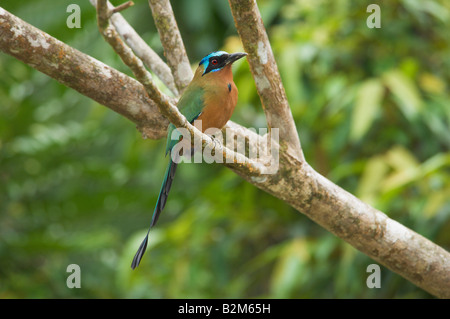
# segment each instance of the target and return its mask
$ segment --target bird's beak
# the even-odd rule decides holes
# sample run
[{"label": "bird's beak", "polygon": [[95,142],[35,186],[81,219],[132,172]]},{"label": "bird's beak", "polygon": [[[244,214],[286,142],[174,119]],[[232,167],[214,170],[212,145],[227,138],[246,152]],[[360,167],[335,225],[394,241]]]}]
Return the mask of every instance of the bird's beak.
[{"label": "bird's beak", "polygon": [[225,61],[225,65],[231,64],[240,59],[243,57],[247,56],[247,53],[243,53],[239,52],[238,53],[234,53],[229,55],[228,57]]}]

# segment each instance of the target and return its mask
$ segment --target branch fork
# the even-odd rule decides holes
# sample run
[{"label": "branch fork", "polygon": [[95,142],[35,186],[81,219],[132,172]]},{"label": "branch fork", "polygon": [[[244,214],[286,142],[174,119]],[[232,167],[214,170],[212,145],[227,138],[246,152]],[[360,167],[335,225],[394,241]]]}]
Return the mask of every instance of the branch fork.
[{"label": "branch fork", "polygon": [[265,166],[257,161],[248,158],[241,154],[231,150],[219,143],[213,143],[210,137],[200,131],[194,126],[190,124],[168,97],[161,92],[156,86],[153,81],[150,72],[145,68],[143,63],[122,40],[113,25],[109,22],[111,10],[108,7],[107,0],[97,0],[97,4],[98,26],[101,34],[123,61],[132,71],[138,80],[144,87],[148,95],[156,104],[163,115],[173,124],[179,128],[186,128],[190,133],[193,141],[196,139],[201,139],[203,148],[208,147],[214,152],[222,153],[223,159],[228,166],[247,174],[250,176],[259,175],[263,175],[267,170]]}]

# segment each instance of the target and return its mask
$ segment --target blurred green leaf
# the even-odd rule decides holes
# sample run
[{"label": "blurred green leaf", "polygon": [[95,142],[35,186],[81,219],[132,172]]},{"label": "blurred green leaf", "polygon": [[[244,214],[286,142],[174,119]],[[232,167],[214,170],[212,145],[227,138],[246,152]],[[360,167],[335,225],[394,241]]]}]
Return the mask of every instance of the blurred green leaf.
[{"label": "blurred green leaf", "polygon": [[271,280],[271,288],[277,298],[285,298],[289,296],[292,290],[299,286],[302,283],[299,280],[300,276],[304,274],[304,265],[307,261],[309,256],[306,249],[306,242],[302,239],[293,239],[281,252],[274,270]]},{"label": "blurred green leaf", "polygon": [[400,109],[408,119],[412,119],[416,117],[422,106],[422,101],[419,94],[417,88],[413,82],[399,71],[398,70],[394,70],[388,72],[384,74],[384,81],[386,85],[390,90],[393,94],[398,105]]},{"label": "blurred green leaf", "polygon": [[357,193],[358,198],[372,205],[376,204],[376,199],[380,191],[380,183],[384,180],[389,169],[388,164],[383,156],[375,156],[367,161],[360,181],[358,186]]},{"label": "blurred green leaf", "polygon": [[359,140],[369,129],[376,118],[381,107],[382,98],[384,93],[384,89],[382,83],[377,79],[371,79],[373,80],[368,80],[361,84],[358,90],[356,97],[355,106],[352,115],[352,124],[350,134],[350,138],[353,140]]}]

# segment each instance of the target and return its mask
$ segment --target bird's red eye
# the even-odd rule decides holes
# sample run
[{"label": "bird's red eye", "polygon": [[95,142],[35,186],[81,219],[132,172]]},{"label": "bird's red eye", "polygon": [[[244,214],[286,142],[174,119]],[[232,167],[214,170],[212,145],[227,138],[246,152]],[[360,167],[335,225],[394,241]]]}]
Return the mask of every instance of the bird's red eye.
[{"label": "bird's red eye", "polygon": [[217,59],[214,59],[210,62],[214,65],[217,65],[218,61]]}]

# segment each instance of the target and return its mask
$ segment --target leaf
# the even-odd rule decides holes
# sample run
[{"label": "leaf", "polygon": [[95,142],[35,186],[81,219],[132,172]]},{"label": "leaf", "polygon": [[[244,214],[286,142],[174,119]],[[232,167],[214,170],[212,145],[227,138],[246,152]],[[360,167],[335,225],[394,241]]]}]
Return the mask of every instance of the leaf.
[{"label": "leaf", "polygon": [[438,77],[430,73],[425,73],[420,76],[419,81],[420,85],[424,91],[426,91],[430,93],[441,94],[445,93],[446,85],[444,81],[443,81]]},{"label": "leaf", "polygon": [[360,181],[357,191],[357,195],[360,199],[369,204],[373,204],[376,202],[377,198],[380,188],[380,184],[384,179],[389,168],[384,157],[382,156],[375,156],[368,161]]},{"label": "leaf", "polygon": [[359,140],[368,131],[376,117],[381,105],[382,98],[384,92],[382,83],[377,79],[372,79],[364,82],[358,89],[356,96],[355,106],[353,111],[350,134],[350,139],[354,141]]},{"label": "leaf", "polygon": [[383,78],[386,86],[390,89],[394,96],[396,102],[400,109],[408,119],[412,119],[417,115],[420,110],[422,105],[422,101],[419,93],[417,88],[413,82],[401,72],[397,70],[393,70],[384,74]]},{"label": "leaf", "polygon": [[275,266],[271,281],[271,291],[279,298],[284,298],[288,297],[294,288],[299,285],[299,277],[301,277],[304,264],[308,261],[309,257],[307,250],[307,242],[303,239],[294,239],[287,245],[281,254],[278,261]]},{"label": "leaf", "polygon": [[419,163],[414,156],[410,151],[401,146],[394,146],[386,155],[387,162],[396,170],[399,171],[412,168],[415,168],[419,166]]},{"label": "leaf", "polygon": [[384,192],[388,192],[393,190],[399,188],[403,187],[413,181],[420,179],[422,176],[422,171],[419,163],[413,155],[406,149],[402,147],[399,146],[395,147],[386,154],[386,159],[389,164],[394,168],[394,172],[385,179],[382,184],[382,188]]},{"label": "leaf", "polygon": [[435,216],[440,210],[444,209],[444,204],[445,206],[447,202],[448,204],[448,200],[450,197],[450,188],[447,188],[440,191],[432,193],[429,197],[423,210],[424,215],[429,218],[431,218]]}]

